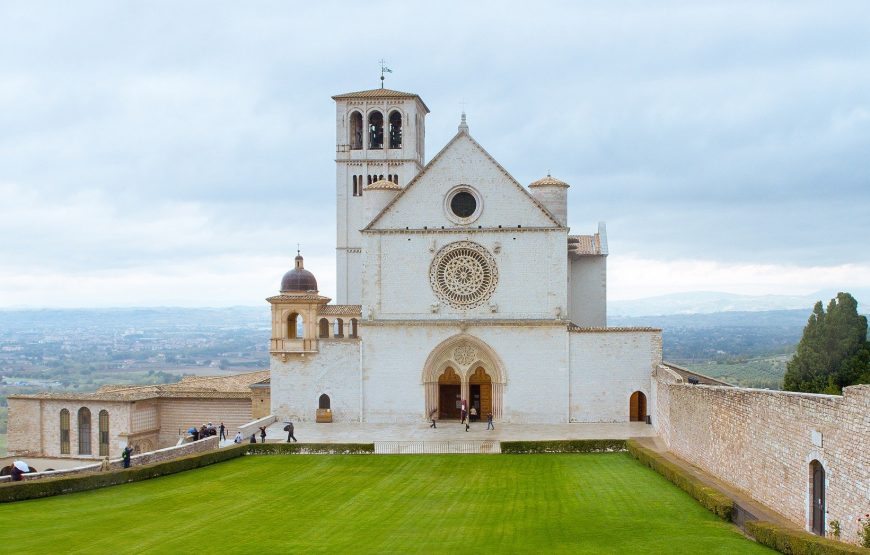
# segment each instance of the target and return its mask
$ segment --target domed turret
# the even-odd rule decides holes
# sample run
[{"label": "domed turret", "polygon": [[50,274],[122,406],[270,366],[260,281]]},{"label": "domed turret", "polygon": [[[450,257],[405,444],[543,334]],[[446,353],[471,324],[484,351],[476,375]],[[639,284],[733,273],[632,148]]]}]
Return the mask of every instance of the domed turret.
[{"label": "domed turret", "polygon": [[532,196],[546,208],[563,226],[567,226],[567,194],[568,184],[553,177],[548,173],[546,177],[538,180],[530,184],[529,188]]},{"label": "domed turret", "polygon": [[280,290],[282,294],[289,293],[304,293],[312,291],[317,292],[318,288],[315,276],[309,271],[304,269],[303,258],[300,253],[295,258],[295,267],[286,273],[282,278]]}]

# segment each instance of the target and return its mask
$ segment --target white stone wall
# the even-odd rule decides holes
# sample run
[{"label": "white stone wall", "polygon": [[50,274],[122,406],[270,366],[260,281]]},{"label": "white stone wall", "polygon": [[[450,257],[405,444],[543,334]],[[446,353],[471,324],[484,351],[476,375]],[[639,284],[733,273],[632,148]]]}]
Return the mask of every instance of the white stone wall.
[{"label": "white stone wall", "polygon": [[[495,319],[554,319],[558,316],[567,318],[567,234],[565,230],[554,229],[534,232],[502,232],[470,231],[461,234],[440,232],[416,233],[368,234],[366,238],[367,252],[363,286],[363,316],[372,315],[377,319],[426,319],[437,320],[462,318]],[[464,311],[451,307],[437,298],[430,285],[429,272],[432,261],[441,247],[457,241],[472,241],[486,248],[493,257],[498,268],[498,283],[491,298],[480,306]],[[432,305],[438,303],[437,311],[433,312]]]},{"label": "white stone wall", "polygon": [[271,402],[272,412],[279,420],[314,421],[320,395],[327,394],[330,398],[334,421],[358,421],[360,413],[360,341],[353,339],[330,339],[319,341],[319,354],[293,355],[285,362],[274,355],[271,359]]},{"label": "white stone wall", "polygon": [[657,380],[659,417],[656,423],[657,430],[671,451],[781,513],[800,526],[810,529],[811,461],[821,461],[826,473],[826,528],[833,519],[840,522],[843,540],[857,542],[857,518],[867,512],[870,502],[870,384],[845,388],[843,396],[820,395],[751,389],[681,384],[662,373]]},{"label": "white stone wall", "polygon": [[651,373],[661,362],[661,333],[657,331],[633,331],[629,328],[624,331],[614,328],[604,331],[583,331],[570,333],[570,358],[572,371],[570,388],[571,404],[571,422],[629,422],[629,398],[634,391],[643,392],[647,399],[647,413],[652,415],[654,408],[651,393]]},{"label": "white stone wall", "polygon": [[[567,422],[567,375],[566,334],[564,325],[530,326],[480,326],[468,325],[464,332],[487,344],[501,359],[507,379],[503,395],[503,420],[510,422]],[[364,325],[364,365],[365,419],[370,422],[418,422],[426,419],[423,373],[427,358],[442,342],[463,332],[457,323],[457,326],[429,325]]]},{"label": "white stone wall", "polygon": [[497,228],[500,224],[503,228],[530,227],[560,227],[550,219],[520,187],[467,136],[463,134],[448,146],[438,159],[434,160],[413,186],[408,189],[374,225],[374,229],[435,228],[456,226],[445,213],[444,204],[446,194],[454,187],[461,184],[469,186],[476,190],[482,199],[483,205],[479,218],[466,226],[472,228],[479,226]]},{"label": "white stone wall", "polygon": [[606,326],[606,256],[585,256],[584,257],[570,260],[569,266],[570,270],[568,288],[569,307],[568,318],[578,326],[589,327],[601,327]]}]

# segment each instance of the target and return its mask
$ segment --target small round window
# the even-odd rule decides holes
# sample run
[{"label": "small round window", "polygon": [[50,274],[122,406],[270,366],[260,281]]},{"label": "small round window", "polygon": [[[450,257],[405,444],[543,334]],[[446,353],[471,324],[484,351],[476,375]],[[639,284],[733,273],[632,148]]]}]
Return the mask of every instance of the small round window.
[{"label": "small round window", "polygon": [[481,213],[482,207],[482,201],[480,195],[472,188],[466,185],[459,185],[450,190],[445,198],[444,209],[447,217],[456,224],[467,225],[478,219]]},{"label": "small round window", "polygon": [[473,195],[466,191],[460,191],[451,198],[450,205],[452,211],[458,218],[467,218],[473,215],[477,206],[477,202]]}]

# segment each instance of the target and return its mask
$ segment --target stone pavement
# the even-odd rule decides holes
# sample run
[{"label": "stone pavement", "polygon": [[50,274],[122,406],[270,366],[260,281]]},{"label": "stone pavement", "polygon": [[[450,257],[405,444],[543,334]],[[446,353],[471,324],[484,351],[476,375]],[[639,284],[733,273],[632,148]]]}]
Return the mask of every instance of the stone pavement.
[{"label": "stone pavement", "polygon": [[[468,433],[459,421],[437,421],[437,429],[431,429],[427,423],[390,424],[294,422],[294,435],[300,442],[317,443],[371,443],[377,441],[438,441],[471,440],[513,441],[522,440],[603,439],[626,439],[632,437],[647,437],[655,435],[653,427],[641,422],[619,423],[515,424],[495,423],[496,430],[486,431],[486,422],[473,422]],[[284,422],[278,421],[267,428],[267,441],[286,441],[287,433],[283,431]]]}]

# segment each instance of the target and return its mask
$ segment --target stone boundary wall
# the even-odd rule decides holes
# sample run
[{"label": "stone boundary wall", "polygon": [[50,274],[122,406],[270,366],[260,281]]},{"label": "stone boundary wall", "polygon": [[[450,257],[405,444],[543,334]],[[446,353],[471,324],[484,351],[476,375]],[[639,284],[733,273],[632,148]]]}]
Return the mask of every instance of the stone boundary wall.
[{"label": "stone boundary wall", "polygon": [[826,530],[834,519],[839,521],[843,540],[855,543],[859,540],[857,518],[870,510],[870,385],[847,387],[842,396],[808,394],[766,390],[685,384],[679,376],[660,367],[654,372],[655,428],[672,452],[782,514],[800,527],[810,530],[811,462],[817,459],[825,469]]},{"label": "stone boundary wall", "polygon": [[[249,442],[251,435],[258,432],[261,426],[265,426],[267,427],[277,421],[277,416],[273,415],[254,420],[240,426],[238,431],[241,431],[243,438],[243,443]],[[228,435],[228,439],[232,441],[236,434]]]},{"label": "stone boundary wall", "polygon": [[[194,442],[131,456],[131,466],[135,466],[166,461],[185,456],[214,450],[218,448],[218,436],[213,436]],[[25,475],[24,480],[28,481],[46,478],[62,477],[85,473],[100,471],[102,463],[99,461],[95,463],[69,469],[31,473]],[[110,459],[111,470],[123,469],[123,462],[121,458]],[[0,477],[0,483],[11,482],[11,476]]]}]

